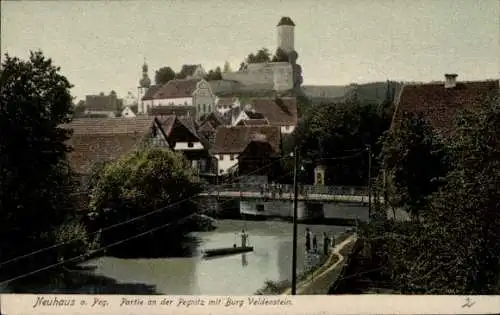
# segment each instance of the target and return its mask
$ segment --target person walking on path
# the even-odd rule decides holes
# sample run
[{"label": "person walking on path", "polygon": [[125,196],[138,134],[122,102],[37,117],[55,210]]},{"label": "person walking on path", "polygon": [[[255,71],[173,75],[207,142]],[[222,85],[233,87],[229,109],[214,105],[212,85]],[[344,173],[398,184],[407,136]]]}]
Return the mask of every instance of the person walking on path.
[{"label": "person walking on path", "polygon": [[323,234],[323,253],[325,256],[328,255],[330,247],[330,239],[325,231]]},{"label": "person walking on path", "polygon": [[311,249],[312,234],[309,228],[307,226],[305,234],[306,240],[306,250],[308,253]]}]

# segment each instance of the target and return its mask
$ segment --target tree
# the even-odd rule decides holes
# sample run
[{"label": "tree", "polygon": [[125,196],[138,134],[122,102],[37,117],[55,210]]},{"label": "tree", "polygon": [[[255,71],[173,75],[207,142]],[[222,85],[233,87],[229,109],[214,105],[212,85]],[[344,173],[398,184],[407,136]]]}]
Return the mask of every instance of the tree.
[{"label": "tree", "polygon": [[283,50],[281,48],[277,48],[275,54],[272,59],[273,62],[287,62],[289,61],[289,57],[287,53]]},{"label": "tree", "polygon": [[222,80],[222,75],[221,68],[217,66],[215,70],[210,70],[206,76],[205,75],[205,80],[209,81],[218,80]]},{"label": "tree", "polygon": [[[60,238],[58,231],[65,230],[67,234],[84,240],[86,236],[83,230],[77,231],[65,228],[66,224],[73,225],[76,219],[72,214],[68,191],[70,176],[70,171],[66,158],[67,153],[71,149],[65,144],[71,133],[59,125],[69,122],[72,112],[72,98],[69,91],[72,86],[60,72],[60,68],[53,65],[52,60],[45,58],[41,51],[30,52],[29,61],[6,55],[2,65],[0,100],[0,133],[5,136],[0,137],[0,230],[3,235],[0,239],[0,251],[4,260],[30,252],[36,249],[54,245]],[[14,264],[2,266],[2,272],[13,277],[17,271],[26,271],[58,261],[61,257],[59,250],[50,250],[18,261]],[[72,248],[70,244],[62,248]],[[75,251],[80,253],[84,248]]]},{"label": "tree", "polygon": [[447,171],[445,146],[439,141],[437,134],[421,115],[407,114],[402,119],[400,125],[392,130],[387,131],[381,139],[382,149],[380,159],[395,189],[395,196],[389,196],[393,207],[404,206],[415,220],[419,220],[419,211],[425,207],[425,203],[428,197],[437,190],[441,182],[440,178],[446,175]]},{"label": "tree", "polygon": [[155,72],[155,84],[158,85],[162,85],[168,82],[176,77],[176,74],[174,70],[170,67],[166,66],[161,68]]},{"label": "tree", "polygon": [[268,49],[266,48],[261,48],[263,49],[259,49],[256,54],[252,53],[248,55],[246,59],[246,63],[263,63],[271,61],[271,55]]},{"label": "tree", "polygon": [[[198,194],[201,190],[198,180],[190,166],[183,156],[170,150],[155,148],[145,148],[145,149],[131,153],[114,162],[99,166],[94,174],[90,205],[91,213],[94,219],[93,226],[105,226],[115,224],[133,217],[147,214],[164,207],[170,207],[163,211],[159,211],[139,221],[108,232],[104,232],[102,242],[107,244],[131,235],[138,234],[155,227],[187,216],[197,211],[196,205],[191,202],[185,202],[179,203],[179,201],[191,198]],[[139,239],[140,247],[149,246],[153,248],[168,247],[163,238],[159,244],[157,238],[147,237],[147,242]]]},{"label": "tree", "polygon": [[231,66],[230,65],[228,61],[225,61],[224,65],[223,70],[224,73],[231,72],[232,72]]},{"label": "tree", "polygon": [[86,105],[84,100],[80,100],[77,104],[73,104],[73,116],[76,117],[80,116],[84,113],[86,109]]},{"label": "tree", "polygon": [[391,259],[393,278],[403,293],[452,294],[496,294],[500,293],[499,280],[500,262],[498,258],[500,254],[500,215],[498,211],[500,192],[497,174],[500,174],[500,164],[497,158],[500,154],[500,107],[498,101],[479,110],[466,112],[461,115],[455,128],[456,132],[447,142],[451,166],[444,185],[435,193],[424,212],[424,220],[416,231],[403,239],[398,237],[399,241],[395,241],[387,246]]},{"label": "tree", "polygon": [[[312,174],[312,169],[318,164],[324,164],[326,168],[325,180],[329,184],[356,185],[366,185],[367,173],[367,157],[364,150],[367,145],[371,145],[374,153],[379,153],[378,139],[383,132],[387,124],[383,123],[384,117],[380,116],[377,105],[364,105],[352,102],[343,102],[345,103],[331,104],[314,107],[314,109],[307,112],[302,118],[294,132],[295,142],[299,147],[302,157],[309,162],[311,168],[307,171]],[[378,165],[374,163],[374,171]]]}]

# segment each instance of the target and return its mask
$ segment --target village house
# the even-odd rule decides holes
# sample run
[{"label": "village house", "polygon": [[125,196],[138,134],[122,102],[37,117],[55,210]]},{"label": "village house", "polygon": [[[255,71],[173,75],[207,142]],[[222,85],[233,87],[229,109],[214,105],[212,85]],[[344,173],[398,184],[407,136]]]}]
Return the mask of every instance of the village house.
[{"label": "village house", "polygon": [[456,74],[445,74],[444,82],[429,83],[421,84],[409,84],[403,85],[395,102],[395,109],[392,121],[391,128],[397,128],[401,120],[405,113],[411,113],[420,114],[440,133],[445,136],[453,133],[453,124],[459,112],[464,109],[473,109],[483,104],[491,97],[498,95],[499,91],[499,84],[498,80],[459,82]]},{"label": "village house", "polygon": [[187,106],[193,106],[196,111],[196,119],[208,113],[215,111],[215,96],[212,92],[209,83],[203,79],[190,78],[192,79],[184,79],[180,80],[176,79],[170,81],[158,88],[157,86],[151,87],[153,89],[154,93],[147,92],[142,100],[142,109],[145,113],[151,108],[165,106],[178,106],[182,107]]},{"label": "village house", "polygon": [[215,156],[217,160],[218,174],[223,175],[236,171],[238,167],[238,156],[244,151],[248,144],[248,143],[252,141],[256,135],[261,135],[265,136],[266,141],[268,141],[274,152],[280,152],[281,138],[280,128],[275,126],[222,126],[222,125],[216,128],[214,144],[212,145],[210,150],[211,154]]},{"label": "village house", "polygon": [[96,115],[103,116],[111,118],[116,117],[119,112],[120,114],[123,103],[123,99],[118,99],[116,93],[111,93],[108,95],[101,94],[99,95],[87,95],[85,102],[85,110],[84,115]]},{"label": "village house", "polygon": [[162,116],[157,118],[161,126],[165,133],[166,140],[172,150],[183,153],[186,158],[199,175],[215,175],[215,166],[216,164],[208,149],[208,144],[203,138],[198,135],[196,122],[195,122],[193,117],[186,116],[182,117],[172,115],[170,116]]},{"label": "village house", "polygon": [[238,176],[244,179],[244,182],[259,183],[268,183],[274,180],[279,176],[281,169],[281,163],[276,163],[281,157],[279,147],[272,143],[276,139],[269,139],[267,135],[257,132],[250,135],[247,143],[244,148],[238,156]]},{"label": "village house", "polygon": [[215,136],[215,132],[216,128],[222,125],[227,125],[230,123],[225,118],[216,112],[212,112],[202,117],[198,125],[198,133],[206,139],[207,139],[210,144],[214,143]]},{"label": "village house", "polygon": [[292,97],[284,97],[282,98],[256,98],[251,100],[249,105],[245,105],[245,109],[236,115],[237,111],[233,113],[232,122],[233,126],[238,125],[243,120],[265,119],[269,125],[279,127],[282,134],[291,134],[294,130],[298,122],[297,105],[296,98]]},{"label": "village house", "polygon": [[115,160],[140,148],[145,145],[151,145],[168,148],[165,135],[159,123],[155,118],[147,117],[138,117],[136,118],[80,118],[74,119],[71,123],[63,125],[63,128],[70,129],[74,132],[68,142],[68,143],[74,150],[68,154],[69,163],[75,175],[75,179],[79,182],[79,188],[85,190],[87,185],[87,180],[93,169],[97,164]]}]

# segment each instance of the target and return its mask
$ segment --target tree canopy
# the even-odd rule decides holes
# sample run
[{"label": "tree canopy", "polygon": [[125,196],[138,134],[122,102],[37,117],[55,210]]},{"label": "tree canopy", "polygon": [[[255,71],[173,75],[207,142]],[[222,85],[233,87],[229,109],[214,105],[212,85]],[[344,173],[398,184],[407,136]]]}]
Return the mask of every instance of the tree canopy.
[{"label": "tree canopy", "polygon": [[155,72],[155,84],[158,85],[162,85],[168,82],[176,77],[176,73],[175,72],[171,67],[166,66],[159,69]]},{"label": "tree canopy", "polygon": [[[150,147],[131,153],[116,161],[107,163],[98,167],[93,176],[90,209],[95,226],[106,226],[155,211],[163,207],[168,207],[164,211],[160,211],[136,223],[129,224],[122,229],[118,228],[108,233],[103,233],[103,242],[108,243],[121,238],[124,234],[131,235],[140,233],[164,223],[192,214],[197,208],[193,203],[188,201],[177,204],[182,200],[191,198],[200,192],[200,186],[194,172],[183,156],[170,150],[159,148]],[[161,246],[165,245],[163,240]],[[155,246],[159,245],[155,242]]]},{"label": "tree canopy", "polygon": [[[39,51],[31,52],[28,61],[6,55],[2,64],[0,100],[0,133],[5,136],[0,137],[0,230],[3,236],[0,241],[0,251],[4,259],[27,253],[35,249],[53,245],[64,236],[58,232],[65,231],[65,236],[78,237],[85,241],[87,237],[83,229],[66,229],[65,224],[74,225],[68,189],[70,182],[70,171],[66,158],[70,148],[65,144],[71,133],[59,125],[69,122],[72,112],[71,84],[60,72],[60,68],[56,66]],[[25,269],[29,266],[58,261],[61,252],[48,251],[16,262],[15,266],[3,266],[3,270],[8,273],[9,268]]]},{"label": "tree canopy", "polygon": [[215,70],[209,70],[206,76],[205,75],[205,80],[210,81],[217,80],[221,80],[222,78],[222,72],[220,67],[216,67]]}]

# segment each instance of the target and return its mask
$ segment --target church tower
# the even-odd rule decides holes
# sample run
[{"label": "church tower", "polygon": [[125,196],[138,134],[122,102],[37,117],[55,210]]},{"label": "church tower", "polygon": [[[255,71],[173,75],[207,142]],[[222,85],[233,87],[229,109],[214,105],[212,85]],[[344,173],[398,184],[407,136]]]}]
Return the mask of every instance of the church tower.
[{"label": "church tower", "polygon": [[139,81],[138,92],[138,112],[141,114],[146,114],[147,109],[145,108],[144,108],[142,99],[151,85],[151,81],[148,75],[148,66],[144,60],[144,63],[142,67],[142,77]]},{"label": "church tower", "polygon": [[281,48],[284,52],[289,53],[294,51],[294,29],[295,25],[290,17],[282,17],[277,26],[277,48]]}]

